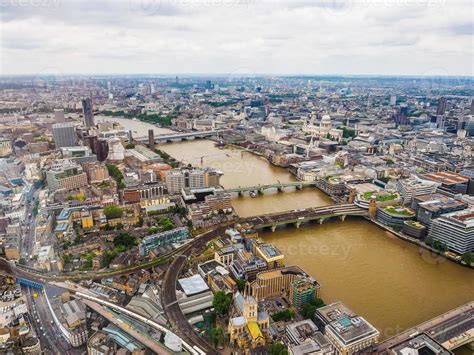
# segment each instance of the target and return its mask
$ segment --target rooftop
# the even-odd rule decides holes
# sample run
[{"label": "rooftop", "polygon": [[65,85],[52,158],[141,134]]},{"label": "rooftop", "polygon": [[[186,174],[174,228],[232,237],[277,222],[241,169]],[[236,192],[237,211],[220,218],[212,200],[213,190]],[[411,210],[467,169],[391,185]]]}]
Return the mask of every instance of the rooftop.
[{"label": "rooftop", "polygon": [[178,281],[181,287],[187,296],[192,295],[200,293],[208,290],[209,288],[205,281],[204,280],[199,274],[196,274],[192,276],[187,278],[179,279]]},{"label": "rooftop", "polygon": [[466,183],[469,181],[469,177],[462,175],[461,174],[449,171],[444,171],[442,172],[436,172],[430,173],[423,175],[425,178],[442,183],[446,185],[458,184],[462,183]]}]

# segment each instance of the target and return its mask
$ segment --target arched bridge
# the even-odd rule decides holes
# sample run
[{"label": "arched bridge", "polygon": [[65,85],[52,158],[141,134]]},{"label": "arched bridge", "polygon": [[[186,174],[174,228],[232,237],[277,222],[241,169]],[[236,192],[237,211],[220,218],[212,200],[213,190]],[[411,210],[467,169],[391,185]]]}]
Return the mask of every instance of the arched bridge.
[{"label": "arched bridge", "polygon": [[301,189],[307,186],[315,186],[317,182],[311,181],[313,182],[305,182],[299,181],[297,182],[278,183],[270,184],[258,185],[252,186],[231,188],[225,189],[226,192],[233,193],[237,193],[241,195],[245,192],[255,191],[261,194],[268,189],[276,189],[279,191],[283,191],[284,188],[289,187],[294,187],[297,189]]},{"label": "arched bridge", "polygon": [[256,229],[270,227],[274,231],[276,227],[282,225],[293,224],[298,228],[303,223],[315,220],[317,220],[321,223],[328,218],[339,217],[344,220],[346,216],[368,216],[368,211],[359,207],[354,204],[337,204],[327,206],[294,210],[245,218],[241,219],[239,223],[249,223]]}]

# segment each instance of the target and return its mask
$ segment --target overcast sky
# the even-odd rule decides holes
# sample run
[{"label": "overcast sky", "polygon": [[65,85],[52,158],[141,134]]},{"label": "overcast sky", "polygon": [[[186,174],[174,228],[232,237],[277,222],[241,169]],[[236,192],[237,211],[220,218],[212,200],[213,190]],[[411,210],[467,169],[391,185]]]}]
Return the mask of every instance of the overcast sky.
[{"label": "overcast sky", "polygon": [[361,74],[406,75],[473,75],[473,6],[470,0],[212,0],[0,0],[1,38],[1,73],[8,74],[130,73],[173,73],[272,74]]}]

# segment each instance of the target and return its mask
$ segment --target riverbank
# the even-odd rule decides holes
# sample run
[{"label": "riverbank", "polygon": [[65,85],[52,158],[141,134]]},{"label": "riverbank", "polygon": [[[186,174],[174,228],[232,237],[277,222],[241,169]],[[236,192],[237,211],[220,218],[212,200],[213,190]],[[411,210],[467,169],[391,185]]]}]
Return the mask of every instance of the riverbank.
[{"label": "riverbank", "polygon": [[371,222],[402,240],[418,246],[430,252],[448,260],[456,263],[467,268],[474,269],[474,266],[462,262],[462,260],[451,256],[431,247],[420,240],[406,235],[400,232],[398,232],[387,226],[369,217],[365,217],[365,219]]}]

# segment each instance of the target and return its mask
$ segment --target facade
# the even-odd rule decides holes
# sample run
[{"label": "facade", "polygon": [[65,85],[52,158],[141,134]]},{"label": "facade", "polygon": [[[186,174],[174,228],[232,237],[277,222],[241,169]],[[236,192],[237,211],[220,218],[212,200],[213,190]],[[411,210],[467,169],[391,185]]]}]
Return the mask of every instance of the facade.
[{"label": "facade", "polygon": [[109,175],[107,167],[105,165],[95,162],[91,163],[87,163],[83,164],[83,168],[87,175],[90,184],[91,183],[98,183],[109,179]]},{"label": "facade", "polygon": [[447,191],[451,193],[457,193],[466,194],[468,190],[468,186],[470,181],[470,178],[461,174],[449,171],[443,171],[441,172],[434,172],[424,175],[424,178],[434,181],[440,184],[440,189]]},{"label": "facade", "polygon": [[415,217],[415,213],[412,209],[402,206],[388,206],[386,207],[377,209],[377,220],[382,223],[391,227],[400,229],[401,230],[405,221],[411,220]]},{"label": "facade", "polygon": [[[248,285],[248,294],[253,296],[258,300],[265,299],[271,297],[277,297],[284,296],[292,302],[293,300],[293,292],[295,288],[293,284],[296,280],[301,280],[306,282],[314,287],[314,297],[318,297],[319,295],[320,284],[314,279],[307,275],[302,269],[297,266],[290,266],[282,268],[258,272],[254,281]],[[298,295],[295,295],[298,304]]]},{"label": "facade", "polygon": [[368,348],[377,343],[380,334],[378,330],[375,328],[363,318],[357,315],[339,301],[335,303],[322,307],[316,310],[316,325],[323,330],[324,334],[334,346],[340,355],[347,355],[359,352],[363,353],[363,350]]},{"label": "facade", "polygon": [[274,246],[270,244],[260,244],[255,247],[255,254],[263,259],[267,264],[267,269],[273,269],[280,268],[284,266],[284,255]]},{"label": "facade", "polygon": [[474,208],[471,208],[460,211],[452,212],[441,216],[433,221],[429,235],[432,239],[446,245],[448,249],[459,254],[470,253],[474,252]]},{"label": "facade", "polygon": [[219,180],[220,174],[214,170],[210,169],[203,170],[199,169],[182,169],[180,170],[171,170],[166,173],[166,186],[169,194],[174,194],[181,193],[181,190],[186,188],[195,189],[209,187],[215,187],[219,186]]},{"label": "facade", "polygon": [[128,187],[123,190],[122,198],[124,203],[127,204],[137,203],[143,200],[147,200],[161,198],[164,194],[164,186],[160,184],[144,184],[132,187]]},{"label": "facade", "polygon": [[70,161],[62,161],[52,165],[51,170],[46,170],[46,179],[48,186],[49,190],[68,189],[66,190],[75,189],[81,187],[87,186],[88,184],[87,174],[83,171],[81,166],[77,164]]},{"label": "facade", "polygon": [[52,125],[52,130],[55,144],[56,148],[76,146],[77,144],[77,137],[74,124],[65,122],[66,123],[57,123]]},{"label": "facade", "polygon": [[250,281],[254,281],[258,273],[267,269],[267,265],[265,261],[244,250],[238,250],[230,267],[231,272],[235,278]]},{"label": "facade", "polygon": [[0,137],[0,157],[4,157],[9,156],[12,152],[12,143],[10,139],[4,137]]},{"label": "facade", "polygon": [[413,198],[412,207],[416,212],[418,221],[428,227],[430,227],[433,220],[444,214],[462,210],[467,208],[468,204],[464,202],[440,193],[433,193],[435,194],[420,195]]},{"label": "facade", "polygon": [[139,245],[139,252],[141,256],[145,256],[155,249],[162,246],[168,245],[185,240],[189,238],[189,234],[186,228],[182,227],[144,237],[142,241]]},{"label": "facade", "polygon": [[317,282],[312,282],[306,278],[297,278],[291,282],[291,301],[292,305],[298,309],[302,309],[304,305],[305,305],[316,299],[319,294],[319,290],[320,286]]},{"label": "facade", "polygon": [[94,122],[93,109],[92,102],[91,98],[86,98],[82,99],[82,104],[84,119],[84,123],[85,127],[90,127],[94,126]]},{"label": "facade", "polygon": [[311,320],[307,319],[302,321],[292,323],[286,326],[285,331],[287,337],[290,343],[288,348],[289,354],[294,355],[312,354],[317,355],[335,355],[336,353],[334,347],[322,333],[318,329],[314,323]]},{"label": "facade", "polygon": [[410,220],[408,221],[404,221],[402,229],[403,233],[412,237],[423,240],[425,237],[427,233],[427,227],[422,224],[419,222]]},{"label": "facade", "polygon": [[397,181],[397,187],[400,193],[403,200],[403,203],[408,204],[412,202],[412,198],[419,195],[423,195],[430,194],[434,193],[439,185],[438,183],[432,181],[419,179],[418,177],[413,177],[408,179],[401,179]]}]

